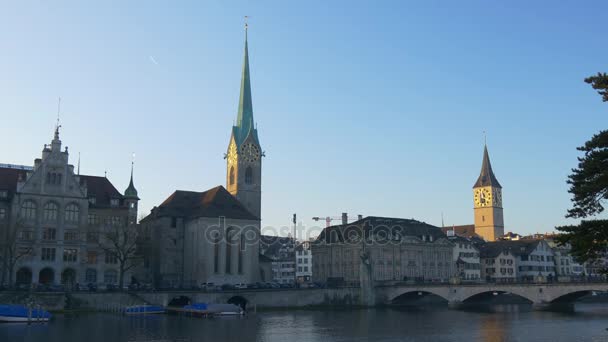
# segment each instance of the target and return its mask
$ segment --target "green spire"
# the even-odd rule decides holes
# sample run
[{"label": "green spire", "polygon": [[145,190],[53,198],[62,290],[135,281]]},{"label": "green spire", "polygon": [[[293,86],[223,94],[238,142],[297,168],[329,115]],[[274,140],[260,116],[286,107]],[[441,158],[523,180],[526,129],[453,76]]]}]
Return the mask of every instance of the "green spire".
[{"label": "green spire", "polygon": [[240,91],[240,95],[237,119],[236,126],[239,130],[240,139],[245,138],[250,131],[254,128],[253,119],[253,114],[249,66],[248,49],[247,36],[247,25],[245,28],[245,47],[244,58]]},{"label": "green spire", "polygon": [[132,162],[131,173],[130,182],[128,187],[125,191],[124,196],[128,198],[135,198],[139,199],[138,197],[138,193],[133,183],[133,176],[134,162]]}]

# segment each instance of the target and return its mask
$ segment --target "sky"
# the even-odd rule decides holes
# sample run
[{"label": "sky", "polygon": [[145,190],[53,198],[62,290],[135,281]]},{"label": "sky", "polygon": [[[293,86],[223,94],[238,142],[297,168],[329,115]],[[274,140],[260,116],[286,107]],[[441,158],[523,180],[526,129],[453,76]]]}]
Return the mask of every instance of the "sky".
[{"label": "sky", "polygon": [[577,222],[563,217],[571,204],[566,180],[580,153],[575,149],[608,124],[608,106],[583,78],[608,70],[605,18],[607,1],[190,1],[26,1],[0,1],[0,110],[4,145],[0,152],[0,163],[32,165],[46,143],[50,143],[57,116],[57,100],[61,97],[61,139],[70,149],[70,162],[76,164],[81,153],[81,174],[104,175],[122,192],[128,185],[132,153],[135,153],[135,184],[141,197],[140,213],[146,214],[177,189],[201,191],[226,183],[226,162],[223,158],[237,111],[244,42],[243,16],[249,15],[249,48],[254,116],[263,150],[262,227],[286,236],[293,212],[310,232],[319,232],[313,216],[365,215],[411,218],[437,225],[452,225],[473,224],[473,186],[480,172],[485,132],[493,168],[503,187],[505,230],[523,234],[552,231],[555,226]]}]

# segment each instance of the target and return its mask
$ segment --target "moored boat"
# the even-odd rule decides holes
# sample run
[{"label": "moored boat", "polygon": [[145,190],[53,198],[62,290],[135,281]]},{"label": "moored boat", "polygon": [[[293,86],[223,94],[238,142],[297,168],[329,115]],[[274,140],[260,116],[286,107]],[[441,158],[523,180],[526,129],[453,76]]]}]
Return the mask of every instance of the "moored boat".
[{"label": "moored boat", "polygon": [[29,308],[25,306],[19,305],[0,305],[0,322],[47,322],[51,319],[52,315],[47,311],[40,309]]},{"label": "moored boat", "polygon": [[135,315],[156,314],[160,314],[165,313],[165,308],[161,306],[149,305],[139,305],[135,306],[126,307],[123,312],[127,315]]},{"label": "moored boat", "polygon": [[233,304],[218,304],[196,303],[192,303],[194,304],[184,306],[184,307],[176,311],[194,316],[201,316],[205,317],[212,316],[226,316],[243,315],[244,313],[241,307]]}]

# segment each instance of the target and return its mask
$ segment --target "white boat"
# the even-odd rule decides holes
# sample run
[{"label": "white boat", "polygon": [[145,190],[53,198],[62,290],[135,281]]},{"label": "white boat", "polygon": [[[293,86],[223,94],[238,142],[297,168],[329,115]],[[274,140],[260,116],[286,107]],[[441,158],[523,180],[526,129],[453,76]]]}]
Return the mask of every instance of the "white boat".
[{"label": "white boat", "polygon": [[44,310],[40,309],[29,308],[21,305],[0,305],[0,322],[25,322],[23,323],[32,322],[47,322],[51,319],[52,315],[48,312]]},{"label": "white boat", "polygon": [[165,309],[161,306],[149,305],[137,305],[139,306],[134,306],[126,307],[123,312],[127,315],[138,315],[157,314],[161,314],[165,313]]}]

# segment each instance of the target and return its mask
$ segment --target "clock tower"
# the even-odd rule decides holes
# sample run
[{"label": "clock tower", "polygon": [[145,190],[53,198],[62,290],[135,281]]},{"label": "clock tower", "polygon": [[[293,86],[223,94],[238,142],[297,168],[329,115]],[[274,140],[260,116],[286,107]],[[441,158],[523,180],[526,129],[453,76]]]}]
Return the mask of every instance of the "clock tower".
[{"label": "clock tower", "polygon": [[236,123],[233,127],[225,159],[227,160],[227,190],[234,196],[254,215],[261,219],[261,168],[263,153],[259,142],[257,130],[254,124],[251,92],[247,35],[247,26],[245,26],[245,46],[240,93],[240,97]]},{"label": "clock tower", "polygon": [[479,178],[473,187],[475,226],[475,233],[482,237],[487,241],[494,241],[504,235],[504,223],[502,201],[502,188],[495,176],[492,169],[487,147],[485,145],[482,166]]}]

